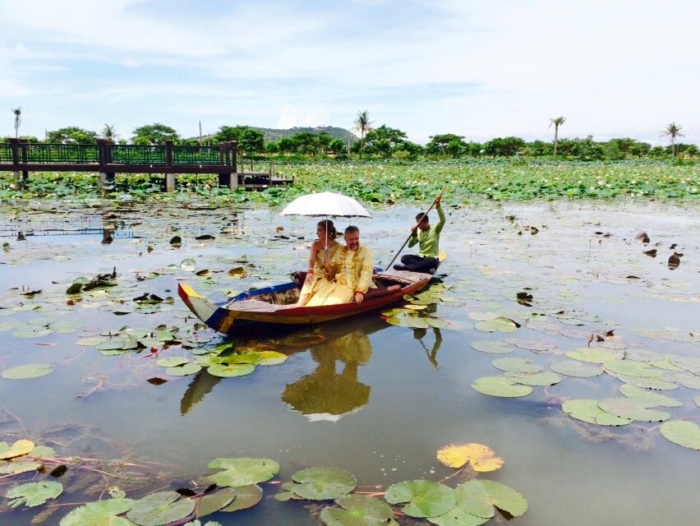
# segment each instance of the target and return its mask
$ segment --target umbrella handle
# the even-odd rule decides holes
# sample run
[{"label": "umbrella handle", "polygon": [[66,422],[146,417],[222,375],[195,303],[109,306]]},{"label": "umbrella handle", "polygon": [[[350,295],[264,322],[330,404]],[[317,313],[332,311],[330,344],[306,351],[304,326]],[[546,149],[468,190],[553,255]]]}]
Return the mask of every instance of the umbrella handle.
[{"label": "umbrella handle", "polygon": [[[404,242],[388,265],[387,270],[391,269],[392,265],[398,256],[405,247],[413,235],[413,230]],[[445,188],[443,188],[435,199],[432,203],[429,208],[421,217],[417,222],[418,225],[422,221],[424,217],[426,217],[433,208],[438,198],[441,197],[444,192]]]}]

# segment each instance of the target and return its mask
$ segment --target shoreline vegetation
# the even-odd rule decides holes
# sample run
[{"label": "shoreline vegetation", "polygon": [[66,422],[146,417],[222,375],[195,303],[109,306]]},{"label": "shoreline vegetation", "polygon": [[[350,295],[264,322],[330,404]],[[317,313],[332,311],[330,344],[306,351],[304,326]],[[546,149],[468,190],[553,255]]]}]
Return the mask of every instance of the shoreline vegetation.
[{"label": "shoreline vegetation", "polygon": [[[196,196],[220,203],[261,203],[277,206],[299,195],[319,191],[340,192],[365,202],[391,205],[426,201],[432,199],[442,188],[446,188],[446,202],[450,204],[467,204],[482,201],[509,201],[641,198],[646,199],[697,199],[700,195],[700,166],[691,161],[646,161],[640,160],[584,162],[513,158],[484,160],[468,159],[408,161],[392,160],[373,160],[294,162],[279,162],[274,166],[278,175],[296,179],[290,187],[275,187],[260,191],[232,190],[218,186],[217,175],[177,175],[175,193],[163,193],[164,174],[118,174],[115,186],[99,194],[97,174],[66,172],[31,172],[24,183],[11,172],[0,172],[0,202],[25,199],[93,199],[176,200]],[[267,169],[271,162],[246,160],[245,167]]]}]

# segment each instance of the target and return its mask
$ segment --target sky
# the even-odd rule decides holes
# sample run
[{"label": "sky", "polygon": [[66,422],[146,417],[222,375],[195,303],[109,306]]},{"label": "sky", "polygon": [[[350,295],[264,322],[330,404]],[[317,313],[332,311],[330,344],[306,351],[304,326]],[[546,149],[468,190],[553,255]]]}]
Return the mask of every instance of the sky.
[{"label": "sky", "polygon": [[300,126],[335,126],[351,129],[359,111],[368,111],[373,127],[384,125],[405,131],[411,141],[424,144],[435,134],[454,133],[480,143],[496,137],[515,136],[530,140],[553,140],[552,118],[567,117],[559,132],[562,138],[593,136],[596,141],[625,136],[655,144],[669,144],[662,132],[672,121],[683,128],[681,142],[700,144],[700,0],[250,0],[0,0],[0,136],[14,136],[13,108],[22,107],[21,134],[44,138],[45,132],[72,125],[98,132],[108,123],[126,140],[136,127],[157,122],[171,126],[183,137],[198,137],[200,121],[204,134],[214,133],[223,125],[246,125],[273,128]]}]

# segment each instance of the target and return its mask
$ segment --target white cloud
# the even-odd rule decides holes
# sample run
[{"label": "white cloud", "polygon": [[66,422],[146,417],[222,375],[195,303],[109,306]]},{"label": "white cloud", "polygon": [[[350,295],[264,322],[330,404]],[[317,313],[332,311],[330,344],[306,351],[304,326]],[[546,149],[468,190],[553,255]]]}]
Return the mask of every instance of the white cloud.
[{"label": "white cloud", "polygon": [[315,127],[328,125],[329,117],[328,113],[319,108],[309,107],[300,107],[287,105],[282,108],[280,116],[276,123],[276,127],[282,129],[296,127]]}]

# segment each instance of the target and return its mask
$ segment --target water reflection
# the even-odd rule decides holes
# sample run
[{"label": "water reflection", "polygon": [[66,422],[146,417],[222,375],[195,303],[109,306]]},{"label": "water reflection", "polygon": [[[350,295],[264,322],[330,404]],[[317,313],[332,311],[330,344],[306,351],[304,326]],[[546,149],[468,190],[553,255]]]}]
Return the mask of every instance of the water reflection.
[{"label": "water reflection", "polygon": [[286,386],[281,398],[292,408],[304,415],[311,421],[337,421],[345,415],[357,411],[369,402],[371,387],[359,381],[358,374],[358,367],[369,364],[372,353],[372,347],[369,337],[359,329],[317,346],[311,349],[311,356],[318,365],[313,372]]},{"label": "water reflection", "polygon": [[433,344],[429,349],[424,340],[428,332],[428,329],[420,328],[413,329],[414,333],[413,335],[414,339],[418,340],[430,362],[436,369],[438,368],[437,355],[442,343],[442,336],[440,328],[431,327],[433,335]]}]

